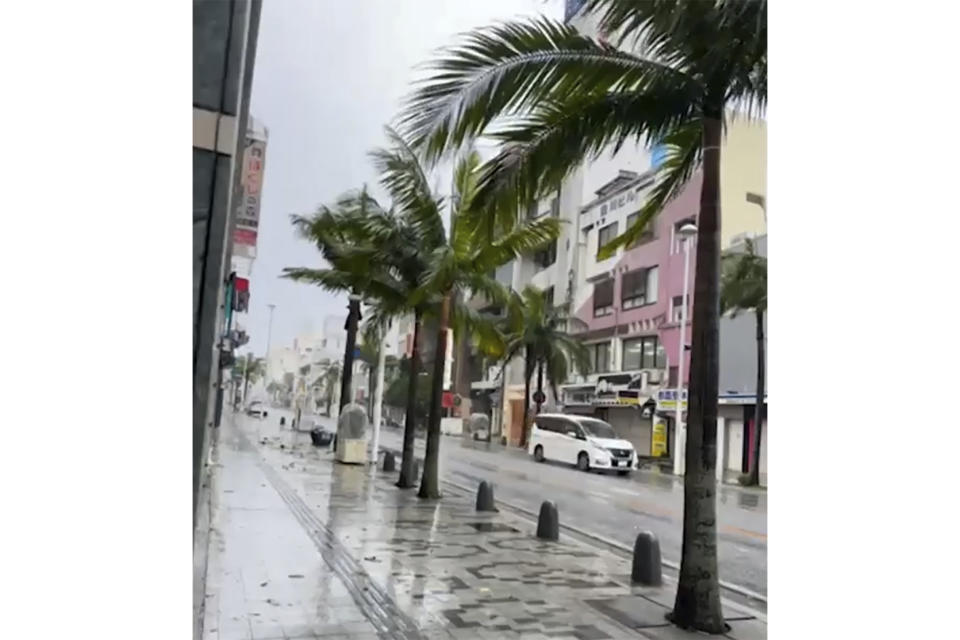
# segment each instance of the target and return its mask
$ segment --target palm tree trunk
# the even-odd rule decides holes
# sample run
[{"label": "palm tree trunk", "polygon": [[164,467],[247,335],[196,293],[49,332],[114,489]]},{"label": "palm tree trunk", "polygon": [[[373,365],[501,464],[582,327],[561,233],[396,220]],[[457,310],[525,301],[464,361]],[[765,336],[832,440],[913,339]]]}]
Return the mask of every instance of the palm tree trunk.
[{"label": "palm tree trunk", "polygon": [[419,372],[419,340],[422,318],[421,314],[418,309],[414,314],[414,326],[412,350],[409,365],[409,379],[408,383],[400,475],[396,486],[400,488],[411,488],[415,487],[414,468],[415,458],[414,454],[417,388]]},{"label": "palm tree trunk", "polygon": [[747,485],[759,486],[759,476],[761,441],[763,417],[762,409],[764,404],[765,386],[765,370],[764,365],[765,355],[763,321],[763,311],[759,309],[755,311],[757,326],[756,330],[757,346],[757,370],[755,428],[756,433],[753,445],[752,463]]},{"label": "palm tree trunk", "polygon": [[703,119],[703,175],[698,226],[688,410],[685,462],[683,531],[679,582],[674,607],[668,617],[675,625],[719,634],[729,628],[723,620],[720,598],[717,559],[717,515],[715,470],[717,458],[717,410],[719,363],[718,348],[719,324],[720,212],[720,148],[722,133],[722,109],[717,109]]},{"label": "palm tree trunk", "polygon": [[344,407],[353,400],[352,393],[352,381],[354,357],[356,346],[356,338],[360,316],[360,299],[351,297],[349,301],[349,309],[347,321],[347,331],[341,382],[341,395],[339,403],[339,409],[341,414]]},{"label": "palm tree trunk", "polygon": [[521,448],[526,448],[528,441],[528,420],[530,404],[530,386],[531,380],[534,370],[534,366],[532,363],[532,355],[528,346],[525,351],[524,370],[524,377],[525,383],[523,412],[520,445]]},{"label": "palm tree trunk", "polygon": [[449,292],[443,299],[437,333],[431,394],[431,401],[429,413],[426,446],[423,472],[418,497],[436,499],[441,497],[438,474],[439,466],[440,428],[446,351],[451,301],[451,296]]},{"label": "palm tree trunk", "polygon": [[543,391],[544,372],[543,368],[544,366],[542,360],[538,365],[538,374],[537,388],[538,400],[536,403],[536,413],[539,414],[541,412],[542,402],[538,399],[542,397]]}]

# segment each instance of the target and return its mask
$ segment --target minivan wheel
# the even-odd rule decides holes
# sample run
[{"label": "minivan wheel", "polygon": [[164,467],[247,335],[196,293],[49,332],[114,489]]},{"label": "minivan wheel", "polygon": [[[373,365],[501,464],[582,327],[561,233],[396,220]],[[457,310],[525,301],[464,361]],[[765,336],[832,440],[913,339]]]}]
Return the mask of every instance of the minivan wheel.
[{"label": "minivan wheel", "polygon": [[534,459],[538,462],[544,462],[545,459],[543,453],[543,449],[541,445],[537,445],[534,450]]},{"label": "minivan wheel", "polygon": [[577,464],[577,468],[583,471],[590,471],[589,458],[586,452],[581,452],[578,457]]}]

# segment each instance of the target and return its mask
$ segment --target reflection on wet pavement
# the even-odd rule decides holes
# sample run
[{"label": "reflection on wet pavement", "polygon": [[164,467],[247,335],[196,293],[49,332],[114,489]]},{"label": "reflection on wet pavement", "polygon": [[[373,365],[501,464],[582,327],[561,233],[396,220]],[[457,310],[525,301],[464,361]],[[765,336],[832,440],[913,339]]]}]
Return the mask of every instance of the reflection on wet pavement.
[{"label": "reflection on wet pavement", "polygon": [[611,554],[565,541],[553,543],[536,539],[529,524],[507,515],[475,512],[473,495],[447,489],[441,501],[424,501],[393,486],[394,476],[365,466],[335,464],[329,451],[312,448],[306,435],[272,432],[267,424],[244,420],[239,427],[225,420],[220,443],[221,454],[214,523],[216,534],[209,567],[204,638],[311,638],[334,634],[360,638],[483,638],[554,637],[593,639],[654,637],[605,613],[605,602],[647,594],[668,602],[664,589],[631,587],[628,562]]}]

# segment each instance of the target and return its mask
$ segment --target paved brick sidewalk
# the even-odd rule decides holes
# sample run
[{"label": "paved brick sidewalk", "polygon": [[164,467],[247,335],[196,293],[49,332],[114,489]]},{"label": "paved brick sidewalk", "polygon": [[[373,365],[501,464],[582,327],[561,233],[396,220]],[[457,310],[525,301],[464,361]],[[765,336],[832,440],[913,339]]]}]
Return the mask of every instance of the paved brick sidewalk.
[{"label": "paved brick sidewalk", "polygon": [[[216,456],[213,534],[208,567],[204,638],[229,640],[255,638],[407,638],[412,639],[577,638],[581,640],[708,637],[681,631],[667,624],[663,617],[672,603],[673,589],[632,587],[626,560],[568,539],[552,544],[532,537],[533,525],[508,514],[478,514],[473,507],[474,495],[450,490],[437,502],[419,500],[414,492],[394,488],[395,476],[366,467],[335,464],[329,452],[312,448],[306,436],[278,429],[270,422],[237,418],[239,425],[225,419]],[[729,639],[746,640],[766,637],[766,624],[742,615],[730,620]]]}]

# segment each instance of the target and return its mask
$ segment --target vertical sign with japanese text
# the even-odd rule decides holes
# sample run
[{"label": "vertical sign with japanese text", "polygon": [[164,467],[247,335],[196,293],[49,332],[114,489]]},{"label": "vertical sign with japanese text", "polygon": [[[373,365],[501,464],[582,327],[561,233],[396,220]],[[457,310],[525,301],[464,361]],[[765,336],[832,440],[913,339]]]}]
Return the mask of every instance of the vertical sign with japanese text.
[{"label": "vertical sign with japanese text", "polygon": [[266,141],[259,139],[248,137],[246,147],[243,155],[242,180],[242,197],[236,215],[236,221],[234,233],[234,255],[255,259],[261,201],[265,156]]}]

